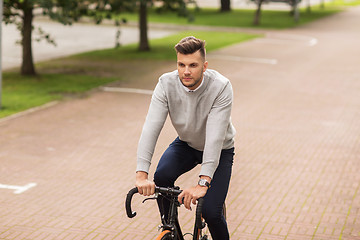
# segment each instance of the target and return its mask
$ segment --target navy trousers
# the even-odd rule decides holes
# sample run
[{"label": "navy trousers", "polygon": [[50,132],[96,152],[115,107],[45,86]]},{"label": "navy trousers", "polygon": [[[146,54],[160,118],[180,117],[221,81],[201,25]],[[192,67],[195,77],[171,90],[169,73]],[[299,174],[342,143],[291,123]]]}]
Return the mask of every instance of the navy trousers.
[{"label": "navy trousers", "polygon": [[[203,216],[208,226],[213,240],[229,240],[229,234],[226,221],[222,214],[222,210],[228,190],[231,175],[234,152],[234,148],[222,150],[218,167],[215,172],[211,182],[211,186],[204,197]],[[177,178],[184,173],[189,171],[202,162],[202,158],[203,152],[192,148],[178,138],[176,138],[169,146],[162,156],[158,164],[154,177],[154,181],[157,186],[166,187],[173,187]],[[159,197],[158,202],[161,216],[165,215],[165,220],[168,217],[169,203],[166,199],[160,198]],[[197,180],[194,178],[194,186]]]}]

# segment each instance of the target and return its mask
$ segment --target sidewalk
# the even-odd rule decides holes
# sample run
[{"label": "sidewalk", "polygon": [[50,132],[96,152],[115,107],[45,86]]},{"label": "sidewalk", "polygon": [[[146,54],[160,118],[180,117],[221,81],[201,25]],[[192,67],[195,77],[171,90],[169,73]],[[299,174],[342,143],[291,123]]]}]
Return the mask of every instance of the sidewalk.
[{"label": "sidewalk", "polygon": [[[360,239],[360,126],[359,122],[360,116],[360,77],[358,68],[360,52],[360,30],[355,23],[360,21],[360,8],[358,7],[308,25],[291,30],[267,34],[267,38],[236,45],[209,54],[209,67],[218,70],[231,79],[235,96],[232,119],[237,130],[236,153],[231,184],[227,202],[229,228],[232,240],[283,240],[305,240]],[[15,119],[0,124],[0,184],[23,186],[33,182],[37,185],[19,194],[15,194],[13,189],[0,188],[0,239],[60,239],[117,239],[121,240],[154,239],[159,219],[155,202],[141,203],[142,197],[135,197],[133,207],[139,214],[133,219],[127,219],[124,209],[124,201],[127,191],[133,187],[137,143],[147,111],[151,95],[128,93],[114,93],[99,91],[86,98],[65,101],[46,109]],[[161,153],[176,136],[168,121],[159,139],[151,170],[153,172]],[[156,78],[166,69],[173,70],[174,63],[143,73],[147,80],[152,79],[149,90],[156,84]],[[181,222],[184,232],[190,232],[193,222],[193,213],[180,208]],[[192,186],[197,178],[198,168],[179,179],[178,184],[183,187]],[[275,64],[246,61],[250,58],[276,60]]]}]

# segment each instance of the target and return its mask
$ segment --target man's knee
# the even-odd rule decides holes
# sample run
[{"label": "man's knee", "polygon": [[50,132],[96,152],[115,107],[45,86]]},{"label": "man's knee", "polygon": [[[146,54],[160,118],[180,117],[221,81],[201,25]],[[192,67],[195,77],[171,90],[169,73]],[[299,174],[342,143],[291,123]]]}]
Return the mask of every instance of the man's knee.
[{"label": "man's knee", "polygon": [[167,171],[157,170],[154,175],[154,179],[155,185],[163,187],[169,187],[173,186],[174,182],[173,179],[172,181],[173,175],[172,177],[170,173],[169,175],[169,171]]}]

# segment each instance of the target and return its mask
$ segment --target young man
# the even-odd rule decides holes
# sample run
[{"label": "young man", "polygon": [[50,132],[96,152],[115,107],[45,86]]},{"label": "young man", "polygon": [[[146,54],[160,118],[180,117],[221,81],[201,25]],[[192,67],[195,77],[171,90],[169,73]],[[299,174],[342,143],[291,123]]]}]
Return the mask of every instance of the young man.
[{"label": "young man", "polygon": [[[204,197],[203,215],[208,225],[213,240],[225,240],[229,239],[227,224],[222,214],[222,209],[228,190],[233,161],[234,149],[234,140],[235,130],[231,122],[231,112],[233,96],[232,87],[230,81],[215,70],[208,69],[208,63],[206,59],[205,41],[192,37],[185,37],[175,47],[177,55],[177,70],[162,75],[154,91],[148,113],[139,142],[137,156],[136,186],[141,194],[146,196],[154,194],[155,185],[165,187],[173,187],[177,178],[184,173],[192,169],[197,165],[202,164],[198,179],[194,179],[194,186],[185,190],[180,194],[178,199],[187,209],[191,209],[191,203],[196,204],[197,198]],[[169,146],[160,159],[154,177],[154,182],[148,179],[148,171],[157,140],[168,114],[176,131],[179,135]],[[165,199],[158,199],[161,214],[167,216],[169,204]]]}]

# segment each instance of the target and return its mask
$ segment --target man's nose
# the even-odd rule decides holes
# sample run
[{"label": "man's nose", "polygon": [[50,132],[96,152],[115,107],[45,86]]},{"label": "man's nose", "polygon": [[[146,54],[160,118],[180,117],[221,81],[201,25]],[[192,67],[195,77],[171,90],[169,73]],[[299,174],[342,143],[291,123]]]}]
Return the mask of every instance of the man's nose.
[{"label": "man's nose", "polygon": [[190,74],[191,73],[189,67],[185,67],[185,72],[183,73],[187,74]]}]

